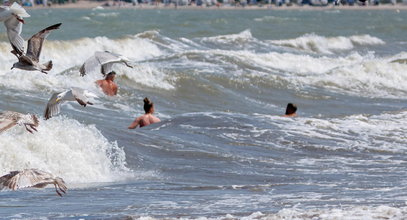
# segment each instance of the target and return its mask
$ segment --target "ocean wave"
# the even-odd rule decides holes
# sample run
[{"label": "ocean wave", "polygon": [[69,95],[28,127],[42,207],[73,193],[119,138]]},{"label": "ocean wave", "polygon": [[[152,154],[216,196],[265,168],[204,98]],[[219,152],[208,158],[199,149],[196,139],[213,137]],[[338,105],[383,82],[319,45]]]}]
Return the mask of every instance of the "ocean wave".
[{"label": "ocean wave", "polygon": [[118,146],[116,142],[109,142],[94,125],[84,125],[75,120],[62,117],[58,117],[46,121],[40,120],[40,125],[37,132],[31,134],[25,131],[23,127],[17,126],[0,134],[0,169],[1,173],[6,173],[13,170],[19,170],[29,168],[36,168],[50,172],[65,179],[66,183],[80,183],[109,182],[122,181],[131,177],[130,170],[126,167],[125,152]]},{"label": "ocean wave", "polygon": [[254,39],[252,35],[250,30],[245,30],[237,34],[222,35],[211,37],[205,37],[200,40],[203,42],[215,43],[226,44],[238,44],[238,45],[246,43]]},{"label": "ocean wave", "polygon": [[17,69],[9,70],[16,59],[9,51],[11,46],[4,42],[0,42],[0,52],[4,52],[5,56],[0,56],[0,63],[5,64],[0,67],[0,76],[4,77],[0,84],[3,87],[20,90],[37,91],[63,89],[75,86],[90,89],[94,88],[94,81],[102,78],[101,73],[90,73],[83,78],[79,76],[79,68],[87,58],[93,55],[95,51],[110,51],[121,54],[129,58],[138,67],[133,69],[115,64],[118,74],[124,77],[126,76],[135,82],[144,85],[167,89],[171,87],[163,75],[161,78],[164,81],[160,81],[160,71],[153,71],[151,67],[143,65],[137,65],[135,62],[163,55],[163,52],[158,46],[147,39],[138,38],[137,35],[118,39],[110,39],[106,37],[85,38],[69,41],[49,41],[45,42],[41,59],[45,62],[48,60],[52,60],[54,64],[53,69],[46,75],[39,72],[29,72]]},{"label": "ocean wave", "polygon": [[[259,116],[264,119],[286,131],[284,141],[289,141],[289,136],[298,137],[303,137],[304,141],[310,137],[313,141],[318,140],[326,144],[319,146],[314,144],[314,147],[332,151],[342,150],[356,152],[364,151],[375,152],[402,153],[406,153],[407,149],[407,143],[403,132],[407,127],[406,121],[407,111],[400,112],[390,112],[377,115],[354,115],[341,118],[298,118],[290,123],[279,123],[283,119],[276,121],[276,119],[270,120],[270,116]],[[398,163],[395,159],[393,163]]]},{"label": "ocean wave", "polygon": [[379,38],[368,35],[356,35],[348,37],[341,36],[335,37],[327,37],[321,36],[314,34],[307,34],[305,35],[294,39],[282,40],[274,40],[268,41],[272,44],[282,46],[289,47],[305,51],[326,54],[332,54],[337,51],[344,51],[353,49],[355,46],[382,45],[386,43]]}]

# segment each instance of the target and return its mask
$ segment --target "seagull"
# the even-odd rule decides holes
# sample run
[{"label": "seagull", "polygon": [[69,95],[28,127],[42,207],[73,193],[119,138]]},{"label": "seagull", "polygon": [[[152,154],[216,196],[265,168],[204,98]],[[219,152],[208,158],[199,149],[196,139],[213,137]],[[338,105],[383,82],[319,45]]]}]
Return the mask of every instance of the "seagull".
[{"label": "seagull", "polygon": [[2,113],[0,113],[0,133],[16,125],[25,126],[25,128],[28,132],[33,133],[33,130],[37,131],[36,127],[38,127],[39,123],[37,116],[33,114],[24,114],[17,112],[10,111],[6,111]]},{"label": "seagull", "polygon": [[51,30],[59,29],[59,28],[62,23],[58,23],[48,27],[40,31],[31,37],[28,41],[28,46],[26,54],[23,53],[23,51],[14,48],[18,48],[10,39],[10,42],[15,50],[11,51],[14,55],[16,55],[19,61],[13,64],[13,67],[10,69],[17,68],[30,71],[35,71],[37,70],[47,74],[46,70],[47,71],[51,70],[53,65],[51,60],[44,64],[39,63],[39,59],[43,43],[45,39],[49,34]]},{"label": "seagull", "polygon": [[20,36],[24,22],[23,18],[26,17],[30,17],[30,16],[23,7],[18,4],[19,3],[14,2],[10,7],[6,6],[0,6],[0,21],[3,22],[7,30],[7,32],[8,38],[13,48],[13,51],[20,51],[20,52],[24,50],[24,41],[22,37]]},{"label": "seagull", "polygon": [[117,63],[121,63],[131,68],[133,68],[134,67],[128,64],[129,60],[129,59],[119,54],[112,53],[108,51],[96,51],[94,55],[86,60],[85,63],[81,66],[80,71],[81,76],[83,76],[97,68],[101,68],[100,69],[101,72],[104,76],[112,71],[112,68],[113,64]]},{"label": "seagull", "polygon": [[49,100],[46,107],[44,115],[45,119],[48,119],[60,113],[60,108],[61,104],[67,101],[76,101],[81,105],[85,107],[86,107],[87,104],[92,105],[94,104],[90,102],[89,103],[88,98],[94,98],[98,97],[95,94],[83,89],[75,87],[74,87],[69,90],[68,90],[61,92],[54,93]]},{"label": "seagull", "polygon": [[43,188],[49,184],[54,184],[57,194],[62,197],[62,193],[66,193],[67,189],[66,185],[63,179],[59,177],[56,177],[52,174],[41,170],[35,169],[25,169],[21,171],[11,171],[10,173],[0,177],[0,190],[7,188],[12,190],[16,190],[29,187],[39,188]]}]

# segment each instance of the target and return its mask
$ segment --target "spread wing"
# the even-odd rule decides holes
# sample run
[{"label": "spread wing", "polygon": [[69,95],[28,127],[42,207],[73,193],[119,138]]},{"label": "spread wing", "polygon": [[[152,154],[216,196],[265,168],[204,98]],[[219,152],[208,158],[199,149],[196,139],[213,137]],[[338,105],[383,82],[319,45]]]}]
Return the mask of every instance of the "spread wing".
[{"label": "spread wing", "polygon": [[86,74],[88,72],[94,71],[95,69],[100,68],[101,73],[104,75],[112,71],[112,67],[114,63],[123,63],[128,66],[131,67],[127,62],[128,60],[127,58],[119,54],[112,53],[107,51],[101,52],[103,51],[99,51],[95,52],[94,56],[90,57],[82,66],[80,70],[82,76]]},{"label": "spread wing", "polygon": [[0,178],[0,189],[9,188],[7,189],[15,190],[23,188],[32,187],[45,187],[46,185],[51,183],[50,178],[52,180],[53,176],[52,174],[42,171],[35,169],[25,169],[27,170],[19,171],[13,171],[1,177]]},{"label": "spread wing", "polygon": [[31,37],[28,42],[27,54],[26,55],[30,57],[32,59],[38,62],[39,61],[39,57],[41,52],[43,43],[46,37],[49,35],[50,31],[57,29],[59,29],[59,28],[62,23],[58,23],[58,24],[53,25],[46,28],[40,31]]},{"label": "spread wing", "polygon": [[57,101],[57,97],[59,93],[54,93],[49,100],[46,107],[44,114],[45,119],[48,119],[60,113],[60,105],[65,101],[63,100]]},{"label": "spread wing", "polygon": [[0,116],[0,133],[16,125],[17,123],[17,121],[12,118],[5,117],[1,117],[4,115],[2,113]]},{"label": "spread wing", "polygon": [[80,72],[81,76],[83,76],[97,68],[100,64],[96,57],[95,56],[91,56],[93,57],[88,58],[82,66],[81,65]]},{"label": "spread wing", "polygon": [[24,53],[24,39],[20,36],[22,29],[22,22],[18,21],[16,17],[15,16],[11,16],[11,18],[7,19],[4,23],[6,27],[7,31],[8,38],[11,45],[14,51],[20,56]]},{"label": "spread wing", "polygon": [[75,87],[73,88],[72,89],[72,93],[74,97],[79,104],[83,106],[86,106],[88,103],[88,98],[85,94],[85,90]]}]

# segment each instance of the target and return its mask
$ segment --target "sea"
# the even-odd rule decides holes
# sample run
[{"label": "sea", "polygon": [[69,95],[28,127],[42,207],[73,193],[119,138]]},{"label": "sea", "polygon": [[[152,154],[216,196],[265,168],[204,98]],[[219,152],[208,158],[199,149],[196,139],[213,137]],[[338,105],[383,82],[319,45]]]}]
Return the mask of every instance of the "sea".
[{"label": "sea", "polygon": [[[45,27],[62,22],[61,28],[51,32],[44,42],[40,61],[52,60],[55,66],[47,73],[10,69],[15,61],[3,24],[0,28],[0,110],[36,114],[41,118],[37,133],[28,133],[22,126],[16,126],[0,134],[0,176],[14,170],[34,168],[49,172],[64,179],[69,189],[64,197],[57,196],[53,185],[43,189],[0,190],[0,219],[214,219],[218,220],[251,219],[407,219],[407,63],[402,61],[407,58],[407,10],[272,10],[187,10],[165,9],[144,10],[136,9],[45,9],[27,10],[31,17],[27,18],[21,34],[25,40]],[[81,78],[78,68],[97,51],[110,51],[128,57],[133,68],[115,63],[116,79],[119,89],[117,96],[107,97],[94,83],[104,77],[96,70]],[[74,101],[63,104],[59,115],[45,121],[43,115],[46,104],[53,93],[72,88],[79,87],[95,93],[94,104],[83,107]],[[143,100],[146,96],[153,101],[160,123],[132,130],[127,128],[137,116],[144,115]],[[296,103],[298,116],[293,118],[282,117],[288,103]]]}]

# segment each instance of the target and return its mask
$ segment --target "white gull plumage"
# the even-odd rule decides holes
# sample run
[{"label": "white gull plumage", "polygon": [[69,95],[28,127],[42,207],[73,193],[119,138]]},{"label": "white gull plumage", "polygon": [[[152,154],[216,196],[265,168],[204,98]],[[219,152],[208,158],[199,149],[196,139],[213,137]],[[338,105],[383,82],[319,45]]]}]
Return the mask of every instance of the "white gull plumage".
[{"label": "white gull plumage", "polygon": [[134,67],[129,64],[128,65],[129,59],[124,56],[107,51],[101,52],[103,51],[96,51],[94,55],[87,59],[83,65],[81,66],[80,71],[81,76],[83,76],[90,72],[96,70],[94,69],[100,68],[100,71],[104,76],[112,71],[112,68],[115,63],[121,63],[131,68],[133,68]]},{"label": "white gull plumage", "polygon": [[22,30],[22,26],[24,23],[24,17],[30,17],[30,16],[23,7],[18,4],[15,1],[10,7],[6,6],[0,6],[0,22],[4,22],[4,24],[7,30],[7,35],[10,42],[12,46],[14,51],[23,51],[24,49],[24,41],[22,37],[20,35]]},{"label": "white gull plumage", "polygon": [[17,112],[10,111],[7,111],[0,113],[0,133],[16,125],[24,126],[27,131],[33,134],[33,130],[37,131],[36,127],[38,127],[39,123],[37,116],[33,114],[24,114]]},{"label": "white gull plumage", "polygon": [[96,98],[97,96],[95,94],[83,89],[75,87],[74,87],[69,90],[68,90],[61,92],[54,93],[49,100],[46,107],[44,114],[45,119],[48,119],[60,113],[60,108],[61,104],[67,101],[76,101],[81,105],[85,107],[86,107],[87,104],[92,105],[94,105],[87,99],[92,98]]},{"label": "white gull plumage", "polygon": [[43,43],[45,39],[49,34],[53,30],[58,29],[62,23],[58,23],[48,27],[40,31],[32,36],[28,41],[28,47],[25,55],[22,50],[16,50],[17,47],[10,41],[14,50],[10,51],[17,56],[18,62],[14,63],[11,69],[16,68],[31,71],[40,71],[44,73],[47,71],[51,70],[53,65],[51,60],[43,64],[39,63],[40,54],[42,49]]},{"label": "white gull plumage", "polygon": [[10,173],[0,177],[0,190],[7,189],[16,190],[24,188],[32,187],[37,188],[43,188],[49,184],[54,184],[57,194],[62,197],[62,193],[66,193],[67,189],[66,185],[63,179],[59,177],[57,177],[50,173],[41,170],[35,169],[25,169],[21,171],[11,171]]}]

